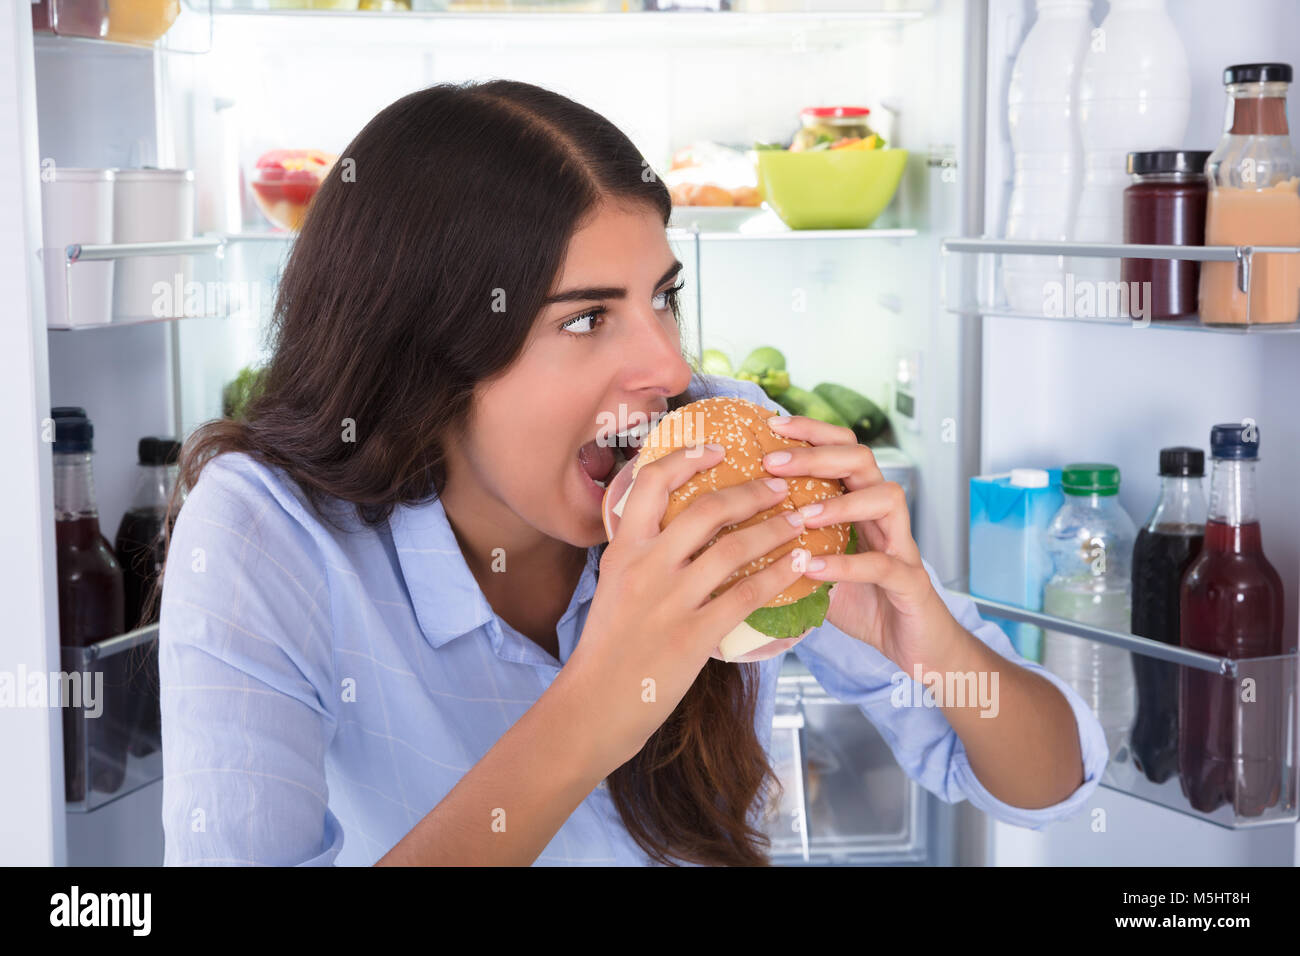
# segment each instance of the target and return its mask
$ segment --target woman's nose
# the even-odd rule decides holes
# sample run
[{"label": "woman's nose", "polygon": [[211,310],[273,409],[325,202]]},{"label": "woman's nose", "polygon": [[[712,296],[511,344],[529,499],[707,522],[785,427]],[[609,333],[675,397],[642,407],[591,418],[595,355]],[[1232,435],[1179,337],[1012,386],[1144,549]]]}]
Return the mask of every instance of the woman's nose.
[{"label": "woman's nose", "polygon": [[668,397],[684,392],[690,383],[692,369],[682,354],[676,322],[648,308],[645,316],[636,322],[636,332],[629,346],[627,357],[629,366],[634,370],[627,383],[629,389],[655,388]]}]

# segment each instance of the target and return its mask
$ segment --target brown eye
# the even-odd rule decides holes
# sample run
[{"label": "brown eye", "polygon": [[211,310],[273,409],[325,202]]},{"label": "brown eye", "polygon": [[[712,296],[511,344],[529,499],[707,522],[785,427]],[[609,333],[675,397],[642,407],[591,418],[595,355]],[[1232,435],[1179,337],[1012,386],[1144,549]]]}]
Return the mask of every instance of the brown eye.
[{"label": "brown eye", "polygon": [[[595,331],[597,321],[605,310],[601,309],[595,309],[565,321],[561,326],[562,330],[570,334],[581,336],[588,335]],[[589,323],[583,327],[582,323]]]}]

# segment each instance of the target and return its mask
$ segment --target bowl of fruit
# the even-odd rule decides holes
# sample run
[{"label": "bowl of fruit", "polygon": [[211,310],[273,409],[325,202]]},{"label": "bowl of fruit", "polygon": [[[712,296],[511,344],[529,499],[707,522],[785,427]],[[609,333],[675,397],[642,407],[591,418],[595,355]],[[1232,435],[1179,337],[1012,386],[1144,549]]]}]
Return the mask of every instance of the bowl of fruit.
[{"label": "bowl of fruit", "polygon": [[263,154],[258,160],[248,181],[255,199],[263,214],[275,225],[287,230],[296,231],[300,229],[312,200],[337,159],[333,154],[311,149],[276,149]]}]

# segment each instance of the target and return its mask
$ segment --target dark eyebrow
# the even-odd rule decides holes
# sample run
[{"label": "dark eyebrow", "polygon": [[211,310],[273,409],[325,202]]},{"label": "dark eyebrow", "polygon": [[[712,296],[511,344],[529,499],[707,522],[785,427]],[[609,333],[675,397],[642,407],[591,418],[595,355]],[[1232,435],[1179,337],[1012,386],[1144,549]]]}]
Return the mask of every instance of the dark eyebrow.
[{"label": "dark eyebrow", "polygon": [[[547,297],[543,300],[543,305],[566,302],[603,300],[608,299],[622,299],[626,297],[627,289],[620,287],[589,287],[572,289]],[[672,279],[684,267],[680,261],[674,260],[673,264],[656,283],[656,288]]]}]

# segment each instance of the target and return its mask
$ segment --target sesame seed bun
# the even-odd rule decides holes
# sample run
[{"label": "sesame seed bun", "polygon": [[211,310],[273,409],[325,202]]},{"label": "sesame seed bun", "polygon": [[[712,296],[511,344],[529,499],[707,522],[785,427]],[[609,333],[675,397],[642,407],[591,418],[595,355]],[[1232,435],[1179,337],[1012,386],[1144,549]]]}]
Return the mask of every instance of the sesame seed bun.
[{"label": "sesame seed bun", "polygon": [[[664,415],[647,437],[632,465],[632,481],[641,468],[680,448],[715,442],[725,449],[725,458],[716,466],[698,473],[670,494],[661,529],[670,523],[700,494],[771,476],[762,466],[763,455],[790,447],[808,447],[810,443],[776,434],[766,422],[774,413],[754,402],[732,397],[715,397],[693,402]],[[716,592],[721,594],[742,577],[753,574],[797,548],[807,549],[813,556],[845,553],[849,545],[850,524],[838,524],[801,532],[799,536],[733,573]],[[788,477],[789,493],[783,501],[737,524],[725,527],[704,546],[710,547],[719,537],[761,522],[781,513],[843,494],[846,490],[840,480],[802,477]],[[801,600],[825,583],[802,577],[767,603],[767,607],[781,607]]]}]

